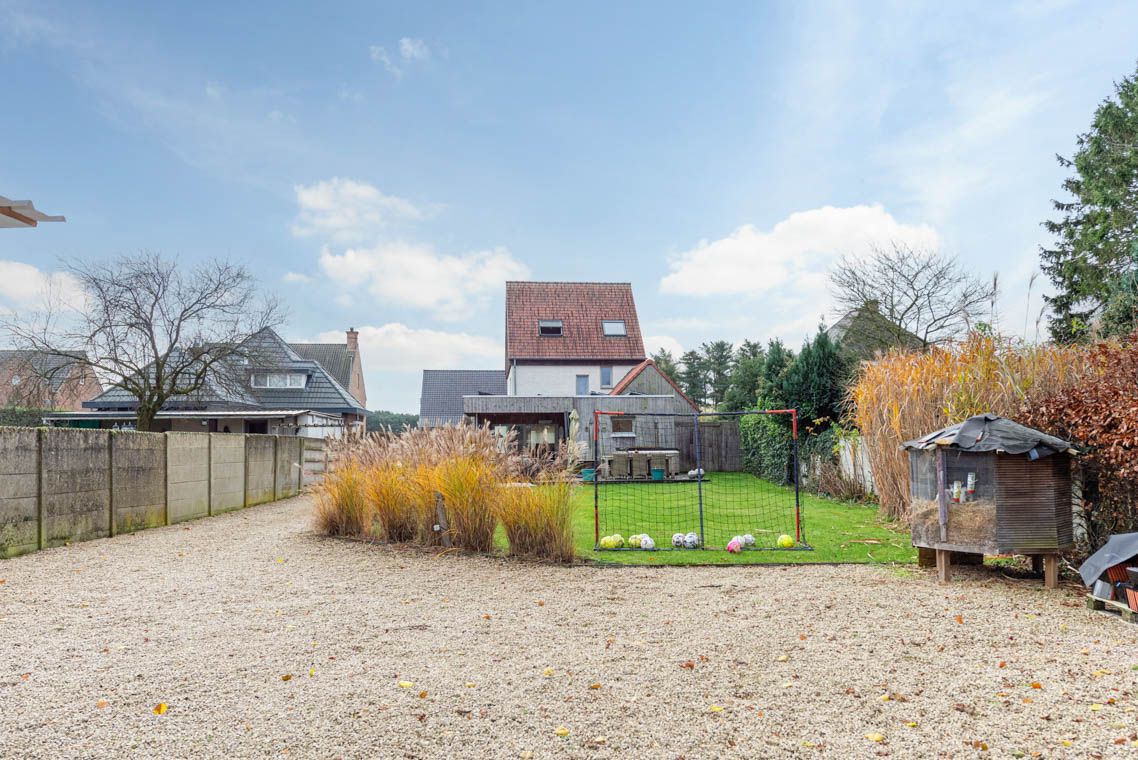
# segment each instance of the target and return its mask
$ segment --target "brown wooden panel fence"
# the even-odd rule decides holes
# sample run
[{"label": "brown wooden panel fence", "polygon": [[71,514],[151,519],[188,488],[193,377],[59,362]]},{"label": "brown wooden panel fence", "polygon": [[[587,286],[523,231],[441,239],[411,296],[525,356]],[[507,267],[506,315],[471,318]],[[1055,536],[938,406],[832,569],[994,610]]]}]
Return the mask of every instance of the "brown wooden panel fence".
[{"label": "brown wooden panel fence", "polygon": [[[705,472],[742,472],[742,462],[738,420],[701,420],[699,424],[701,457],[702,465]],[[696,466],[695,445],[695,422],[692,418],[678,417],[675,422],[677,448],[680,452],[680,467],[689,470]]]}]

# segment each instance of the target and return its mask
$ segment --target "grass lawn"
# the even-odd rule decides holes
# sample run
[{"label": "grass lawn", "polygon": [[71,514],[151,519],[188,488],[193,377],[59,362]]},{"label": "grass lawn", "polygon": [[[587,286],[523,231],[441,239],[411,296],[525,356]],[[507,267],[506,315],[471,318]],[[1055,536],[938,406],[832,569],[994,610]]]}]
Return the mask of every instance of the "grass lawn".
[{"label": "grass lawn", "polygon": [[[876,507],[838,502],[803,493],[800,502],[806,540],[813,551],[747,551],[734,555],[720,549],[657,551],[594,551],[594,489],[588,482],[574,492],[574,529],[579,557],[606,563],[663,565],[839,562],[872,563],[915,563],[916,555],[907,530],[898,530],[878,519]],[[759,544],[771,545],[779,532],[793,533],[793,489],[777,486],[744,473],[709,473],[704,491],[707,544],[724,547],[732,531],[755,533]],[[697,487],[693,484],[637,484],[601,485],[602,513],[608,505],[607,519],[602,519],[602,532],[620,532],[626,537],[637,532],[650,534],[659,546],[669,546],[672,533],[698,529],[689,516],[697,513]],[[735,524],[718,525],[717,516],[729,523],[733,519]]]}]

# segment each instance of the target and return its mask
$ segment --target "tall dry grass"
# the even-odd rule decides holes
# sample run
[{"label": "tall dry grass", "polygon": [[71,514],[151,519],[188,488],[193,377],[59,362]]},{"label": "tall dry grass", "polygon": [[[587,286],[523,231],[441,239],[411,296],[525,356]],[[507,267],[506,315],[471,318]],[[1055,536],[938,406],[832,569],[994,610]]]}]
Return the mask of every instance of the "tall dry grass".
[{"label": "tall dry grass", "polygon": [[[512,438],[500,439],[487,427],[461,426],[381,432],[339,444],[335,453],[338,468],[318,487],[317,516],[318,528],[332,534],[377,535],[391,542],[411,542],[434,547],[445,542],[439,526],[445,525],[449,543],[472,552],[493,551],[495,531],[500,520],[505,528],[513,554],[565,561],[572,560],[572,534],[569,507],[569,484],[565,480],[569,452],[564,448],[544,458],[522,457],[517,451]],[[544,483],[525,499],[517,494],[531,489],[514,487],[534,479]],[[440,495],[444,512],[441,520],[437,509]],[[350,516],[364,509],[367,515]]]},{"label": "tall dry grass", "polygon": [[537,557],[559,562],[571,562],[575,557],[574,537],[572,526],[572,485],[566,481],[548,480],[538,484],[520,483],[506,490],[503,498],[499,503],[498,517],[508,538],[510,553],[519,556]]},{"label": "tall dry grass", "polygon": [[1084,348],[1032,344],[973,333],[962,343],[921,353],[895,350],[877,360],[863,364],[850,394],[852,423],[859,429],[869,460],[883,516],[907,522],[909,515],[909,471],[907,454],[899,448],[902,443],[980,413],[989,412],[1014,418],[1028,397],[1043,390],[1056,391],[1073,386],[1089,366]]}]

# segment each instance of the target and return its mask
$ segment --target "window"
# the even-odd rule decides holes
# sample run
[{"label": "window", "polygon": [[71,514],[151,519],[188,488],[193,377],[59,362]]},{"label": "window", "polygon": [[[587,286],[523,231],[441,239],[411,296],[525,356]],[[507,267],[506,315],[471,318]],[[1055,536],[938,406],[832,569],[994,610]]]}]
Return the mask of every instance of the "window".
[{"label": "window", "polygon": [[622,337],[627,335],[626,326],[624,320],[602,320],[602,330],[604,336],[615,337]]},{"label": "window", "polygon": [[561,320],[539,320],[539,336],[554,337],[563,336],[563,324]]},{"label": "window", "polygon": [[602,388],[612,388],[613,384],[613,366],[600,366],[600,384]]},{"label": "window", "polygon": [[589,375],[585,374],[580,375],[576,375],[576,395],[582,396],[585,395],[589,395]]},{"label": "window", "polygon": [[257,388],[266,388],[275,389],[294,388],[301,389],[306,387],[307,375],[300,373],[257,373],[252,376],[252,387]]},{"label": "window", "polygon": [[634,418],[629,416],[614,416],[612,419],[612,431],[614,435],[623,435],[627,436],[634,435],[633,424],[634,426]]}]

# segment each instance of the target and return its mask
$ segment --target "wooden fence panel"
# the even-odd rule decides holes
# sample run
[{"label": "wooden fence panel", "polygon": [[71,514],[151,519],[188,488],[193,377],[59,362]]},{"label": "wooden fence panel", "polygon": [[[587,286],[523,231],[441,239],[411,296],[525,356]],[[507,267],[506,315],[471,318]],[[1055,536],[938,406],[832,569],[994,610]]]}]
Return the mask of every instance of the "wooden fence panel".
[{"label": "wooden fence panel", "polygon": [[[742,472],[742,462],[738,420],[703,420],[699,422],[700,429],[700,445],[702,466],[705,472]],[[695,422],[690,418],[679,417],[675,422],[677,448],[680,452],[680,465],[682,469],[689,470],[696,467],[695,444]]]}]

